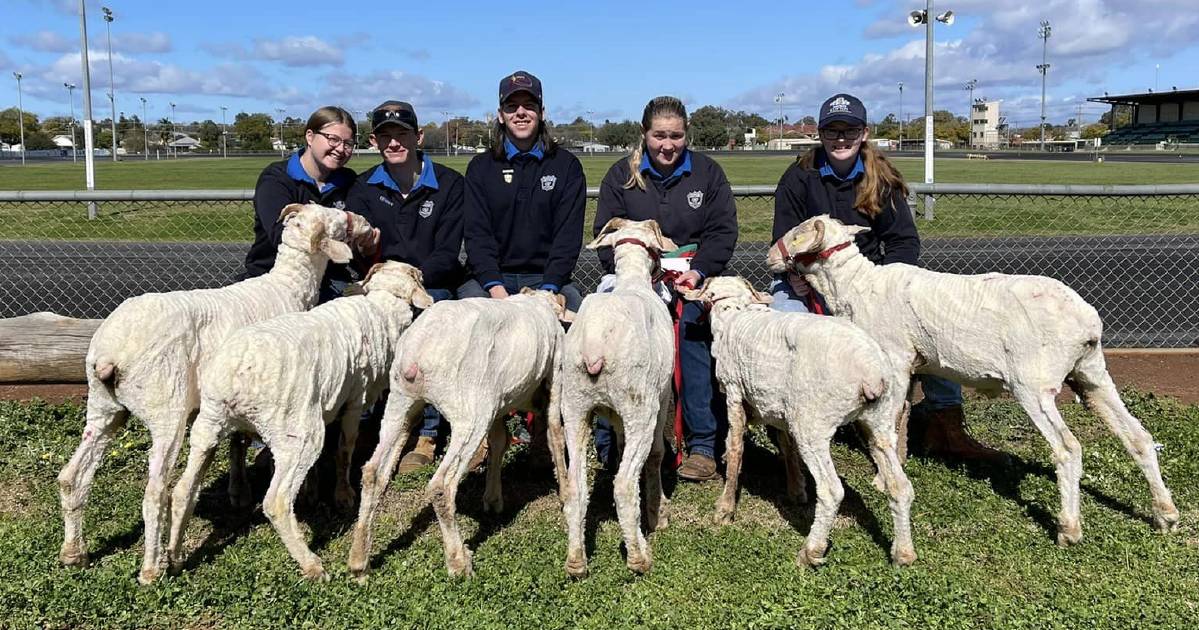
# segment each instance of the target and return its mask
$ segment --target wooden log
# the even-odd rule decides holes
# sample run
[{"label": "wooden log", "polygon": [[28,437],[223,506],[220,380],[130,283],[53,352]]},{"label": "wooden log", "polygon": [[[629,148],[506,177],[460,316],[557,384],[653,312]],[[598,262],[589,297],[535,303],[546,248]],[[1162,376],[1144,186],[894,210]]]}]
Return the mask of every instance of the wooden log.
[{"label": "wooden log", "polygon": [[0,320],[0,383],[74,383],[85,382],[84,361],[93,334],[103,319],[74,319],[47,312],[28,315]]}]

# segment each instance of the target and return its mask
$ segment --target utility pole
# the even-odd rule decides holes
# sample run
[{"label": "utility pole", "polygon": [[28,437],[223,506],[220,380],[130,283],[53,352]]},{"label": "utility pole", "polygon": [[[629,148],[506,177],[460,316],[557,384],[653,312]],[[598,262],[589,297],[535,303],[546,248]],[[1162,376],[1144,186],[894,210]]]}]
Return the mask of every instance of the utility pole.
[{"label": "utility pole", "polygon": [[71,115],[70,113],[69,125],[71,132],[72,152],[73,162],[77,162],[77,146],[75,130],[75,117],[73,105],[73,91],[77,85],[65,82],[62,84],[68,89]]},{"label": "utility pole", "polygon": [[24,133],[23,116],[22,90],[21,83],[23,75],[19,72],[13,72],[13,75],[17,82],[18,92],[18,111],[20,135],[22,165],[24,166],[26,162],[26,150]]},{"label": "utility pole", "polygon": [[226,116],[227,106],[220,106],[222,114],[222,157],[227,159],[227,133]]},{"label": "utility pole", "polygon": [[775,101],[778,106],[778,126],[780,143],[778,148],[782,148],[783,144],[783,125],[782,102],[785,95],[782,91],[775,96]]},{"label": "utility pole", "polygon": [[143,144],[144,160],[148,162],[148,129],[146,119],[146,111],[147,99],[144,97],[139,97],[142,104],[143,110],[142,122],[144,139]]},{"label": "utility pole", "polygon": [[[85,8],[85,0],[79,0],[79,5],[81,52],[81,60],[83,84],[83,112],[85,155],[85,172],[86,190],[91,191],[95,189],[92,114],[90,83],[90,68],[88,58],[88,43]],[[97,209],[94,201],[88,201],[88,220],[96,219]]]},{"label": "utility pole", "polygon": [[276,108],[275,110],[278,116],[278,135],[281,157],[285,157],[286,153],[286,148],[283,139],[283,115],[286,109],[280,108]]},{"label": "utility pole", "polygon": [[969,147],[973,148],[975,144],[974,139],[974,132],[973,113],[974,105],[973,92],[977,84],[977,79],[972,79],[966,83],[965,88],[969,93],[968,110],[968,121],[970,132]]},{"label": "utility pole", "polygon": [[445,125],[446,147],[446,155],[449,156],[450,154],[450,134],[449,129],[450,113],[447,111],[442,111],[443,115],[445,118]]},{"label": "utility pole", "polygon": [[1047,41],[1051,34],[1051,27],[1049,21],[1043,19],[1040,23],[1039,36],[1043,41],[1043,63],[1037,66],[1042,76],[1042,87],[1040,121],[1040,149],[1043,153],[1045,149],[1045,131],[1046,119],[1045,110],[1046,78],[1047,72],[1050,66],[1047,62]]},{"label": "utility pole", "polygon": [[[913,27],[925,26],[925,75],[924,79],[925,99],[924,159],[925,165],[925,184],[934,183],[934,154],[935,144],[933,118],[933,89],[934,77],[933,73],[934,35],[934,22],[939,21],[946,25],[952,25],[955,19],[954,12],[948,10],[934,17],[933,8],[933,0],[926,0],[926,9],[909,12],[908,23]],[[935,202],[931,195],[925,195],[925,217],[932,219],[932,207]]]},{"label": "utility pole", "polygon": [[103,17],[106,24],[107,41],[108,63],[110,74],[110,84],[108,94],[110,101],[112,115],[111,120],[112,142],[112,158],[114,162],[118,161],[117,148],[118,143],[117,132],[115,98],[115,90],[112,55],[111,38],[111,24],[114,20],[114,16],[111,10],[107,7],[102,7]]},{"label": "utility pole", "polygon": [[175,146],[175,113],[176,103],[172,102],[168,102],[171,109],[171,115],[170,124],[171,134],[169,147],[172,155],[177,160],[177,146]]},{"label": "utility pole", "polygon": [[903,82],[898,82],[899,96],[899,150],[902,150],[902,146],[904,131],[903,95]]},{"label": "utility pole", "polygon": [[588,125],[590,129],[590,139],[593,144],[595,141],[595,133],[594,124],[592,118],[594,114],[594,110],[587,110],[586,113],[588,117]]}]

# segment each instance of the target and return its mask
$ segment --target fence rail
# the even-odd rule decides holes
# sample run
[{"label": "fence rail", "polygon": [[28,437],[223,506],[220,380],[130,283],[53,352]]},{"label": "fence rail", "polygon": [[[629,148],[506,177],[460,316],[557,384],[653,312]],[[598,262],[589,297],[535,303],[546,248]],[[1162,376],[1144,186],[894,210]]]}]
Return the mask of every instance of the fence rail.
[{"label": "fence rail", "polygon": [[[999,272],[1048,275],[1065,281],[1097,308],[1106,322],[1105,344],[1115,347],[1199,347],[1199,185],[1110,186],[957,184],[913,184],[909,199],[923,240],[922,264],[932,269],[962,273]],[[103,318],[125,298],[145,292],[219,286],[229,283],[240,270],[253,225],[252,190],[132,190],[124,191],[0,191],[0,318],[47,310],[74,317]],[[773,216],[773,186],[735,186],[741,238],[729,269],[764,287],[770,280],[764,266]],[[575,280],[588,290],[597,283],[601,270],[592,252],[582,252]],[[588,228],[594,213],[598,189],[588,190]]]}]

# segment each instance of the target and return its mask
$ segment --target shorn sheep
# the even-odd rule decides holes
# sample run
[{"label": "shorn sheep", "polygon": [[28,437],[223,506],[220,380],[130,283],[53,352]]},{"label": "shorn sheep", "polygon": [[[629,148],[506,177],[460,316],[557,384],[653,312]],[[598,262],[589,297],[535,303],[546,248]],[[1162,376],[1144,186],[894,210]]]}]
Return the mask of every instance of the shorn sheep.
[{"label": "shorn sheep", "polygon": [[661,465],[664,449],[663,434],[671,408],[671,379],[675,355],[671,317],[665,304],[653,288],[652,279],[661,252],[675,250],[676,244],[662,235],[656,221],[631,221],[614,217],[587,248],[614,247],[616,285],[612,292],[587,295],[564,340],[561,375],[556,381],[570,469],[560,483],[569,540],[565,571],[577,578],[588,573],[584,543],[584,522],[588,496],[586,466],[592,411],[600,411],[611,420],[615,432],[623,438],[623,453],[614,481],[614,496],[627,554],[627,568],[641,574],[652,567],[650,547],[641,531],[639,478],[645,469],[648,525],[651,530],[664,524]]},{"label": "shorn sheep", "polygon": [[363,408],[369,408],[386,387],[397,341],[413,319],[411,307],[428,308],[434,303],[423,287],[420,270],[401,262],[388,262],[375,265],[360,285],[365,293],[333,300],[310,311],[287,314],[238,329],[215,353],[201,381],[201,408],[189,434],[190,450],[187,466],[173,493],[170,543],[166,552],[173,568],[181,564],[183,537],[198,495],[201,481],[221,439],[238,430],[260,435],[274,457],[274,472],[262,508],[306,578],[328,579],[320,559],[306,546],[294,513],[294,503],[306,475],[322,452],[326,425],[340,419],[341,441],[337,453],[337,505],[344,510],[352,509],[355,495],[347,476]]},{"label": "shorn sheep", "polygon": [[[168,502],[168,477],[175,464],[187,427],[199,408],[199,380],[216,348],[237,328],[281,314],[309,309],[317,299],[319,284],[328,262],[347,263],[353,255],[348,243],[368,236],[373,229],[360,215],[315,205],[292,204],[281,210],[280,219],[285,225],[275,265],[270,273],[221,288],[141,295],[124,301],[95,331],[85,361],[88,394],[86,424],[80,445],[57,477],[66,531],[59,558],[66,565],[85,565],[88,559],[83,532],[83,515],[93,478],[108,443],[132,413],[144,422],[151,435],[147,485],[142,505],[145,539],[144,559],[138,579],[142,584],[153,582],[162,572],[160,548]],[[231,456],[231,483],[239,477],[244,482],[244,457]]]},{"label": "shorn sheep", "polygon": [[843,319],[798,313],[781,313],[767,308],[771,296],[755,291],[744,279],[737,277],[710,277],[701,288],[687,293],[686,298],[709,304],[717,377],[727,398],[729,424],[726,453],[726,483],[715,512],[718,523],[731,523],[734,514],[746,423],[745,404],[759,420],[778,429],[791,440],[815,480],[817,501],[813,523],[797,559],[799,566],[814,566],[824,562],[828,536],[844,492],[831,457],[830,443],[837,428],[855,421],[866,438],[879,473],[876,479],[887,493],[895,531],[891,554],[894,564],[910,565],[916,558],[910,531],[910,511],[913,494],[897,452],[897,437],[894,419],[904,402],[907,390],[892,381],[893,368],[877,342],[858,327]]},{"label": "shorn sheep", "polygon": [[1054,400],[1065,380],[1109,427],[1142,470],[1152,493],[1154,522],[1159,531],[1176,529],[1180,515],[1162,479],[1152,437],[1124,406],[1107,371],[1101,345],[1102,323],[1095,309],[1062,282],[1046,277],[991,273],[966,276],[935,272],[906,264],[876,266],[861,255],[852,238],[867,227],[847,226],[824,215],[809,219],[787,232],[771,249],[767,263],[773,273],[796,270],[825,297],[834,313],[847,317],[870,333],[890,356],[906,389],[912,370],[952,379],[990,394],[1005,390],[1014,396],[1052,448],[1061,500],[1057,541],[1062,546],[1078,543],[1082,537],[1079,504],[1082,453],[1080,444],[1064,422]]},{"label": "shorn sheep", "polygon": [[509,441],[505,421],[511,409],[533,409],[544,414],[547,398],[551,409],[558,404],[552,397],[552,378],[557,368],[563,333],[560,319],[569,317],[562,296],[550,292],[526,290],[504,299],[476,298],[439,302],[422,314],[401,338],[390,374],[390,393],[381,425],[378,447],[363,468],[359,515],[355,526],[349,562],[350,574],[360,581],[365,580],[372,541],[371,530],[381,500],[388,487],[413,422],[427,403],[435,406],[451,425],[451,437],[440,464],[426,487],[426,496],[436,513],[444,545],[446,568],[452,576],[472,574],[471,552],[464,546],[456,520],[456,497],[459,484],[468,471],[469,460],[486,438],[488,442],[484,510],[500,514],[503,508],[499,469]]}]

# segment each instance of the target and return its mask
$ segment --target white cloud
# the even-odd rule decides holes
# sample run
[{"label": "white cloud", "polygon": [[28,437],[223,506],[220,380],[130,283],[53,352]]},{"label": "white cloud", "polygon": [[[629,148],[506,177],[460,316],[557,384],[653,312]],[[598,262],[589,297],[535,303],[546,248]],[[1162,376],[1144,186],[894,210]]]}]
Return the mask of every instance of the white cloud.
[{"label": "white cloud", "polygon": [[[206,70],[194,70],[150,60],[138,59],[114,52],[112,61],[118,99],[127,94],[169,94],[176,97],[196,94],[238,96],[256,96],[264,93],[269,89],[266,77],[255,68],[244,64],[222,64]],[[31,93],[57,98],[63,82],[82,85],[80,55],[73,53],[63,55],[49,65],[28,74],[36,79]],[[95,97],[103,99],[109,84],[108,60],[106,51],[92,50],[89,54],[90,73]]]},{"label": "white cloud", "polygon": [[216,43],[204,44],[203,48],[214,55],[246,60],[259,60],[277,62],[290,67],[341,66],[344,62],[344,54],[341,46],[334,45],[314,36],[290,36],[275,40],[256,39],[249,50],[238,44],[228,44]]},{"label": "white cloud", "polygon": [[12,36],[9,40],[15,45],[41,52],[62,53],[79,49],[78,39],[65,37],[55,32],[43,30],[28,34]]},{"label": "white cloud", "polygon": [[173,48],[171,40],[167,34],[160,32],[150,33],[130,33],[114,34],[112,41],[112,46],[115,51],[137,53],[161,53],[170,52]]}]

